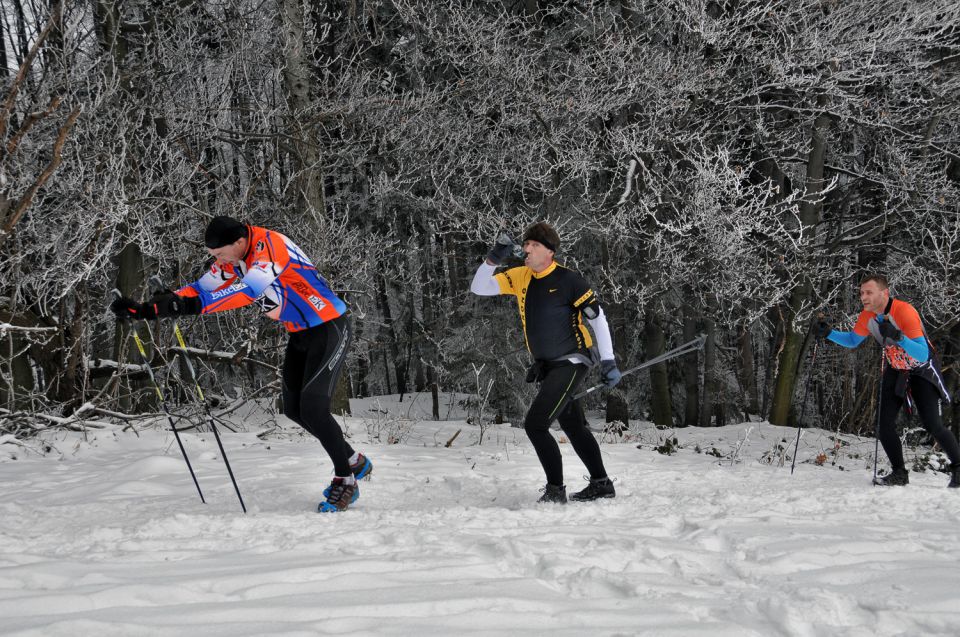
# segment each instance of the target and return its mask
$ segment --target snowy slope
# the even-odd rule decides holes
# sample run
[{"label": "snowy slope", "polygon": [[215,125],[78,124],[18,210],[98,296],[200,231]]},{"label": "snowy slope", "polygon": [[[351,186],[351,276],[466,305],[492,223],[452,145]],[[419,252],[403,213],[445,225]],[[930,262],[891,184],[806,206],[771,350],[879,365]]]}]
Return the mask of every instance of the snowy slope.
[{"label": "snowy slope", "polygon": [[[477,429],[456,421],[433,423],[390,405],[371,411],[359,404],[346,425],[354,444],[372,457],[376,468],[353,510],[324,516],[313,511],[331,470],[317,441],[301,437],[294,426],[264,441],[249,432],[223,436],[250,512],[242,515],[211,435],[183,435],[209,504],[201,504],[171,435],[167,432],[59,434],[46,455],[0,443],[0,634],[6,635],[711,635],[959,635],[960,627],[960,492],[946,489],[944,473],[912,473],[909,488],[871,488],[873,441],[847,438],[837,457],[828,432],[806,431],[795,476],[776,463],[776,446],[794,433],[765,423],[661,433],[644,424],[627,442],[602,444],[608,469],[618,478],[616,500],[555,506],[534,504],[543,479],[539,465],[521,430],[501,426],[487,431],[483,446],[475,445]],[[582,468],[567,444],[563,446],[568,487],[580,488]],[[681,448],[667,456],[653,449],[675,435]],[[810,462],[824,448],[828,458],[823,467]],[[443,446],[459,428],[463,430],[449,448]]]}]

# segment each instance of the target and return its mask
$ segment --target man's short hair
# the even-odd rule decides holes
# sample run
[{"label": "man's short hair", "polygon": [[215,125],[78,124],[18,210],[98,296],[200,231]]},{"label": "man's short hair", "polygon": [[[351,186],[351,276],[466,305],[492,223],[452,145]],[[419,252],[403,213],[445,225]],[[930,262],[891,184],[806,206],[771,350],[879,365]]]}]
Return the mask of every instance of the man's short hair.
[{"label": "man's short hair", "polygon": [[889,283],[886,277],[882,275],[878,274],[869,274],[862,278],[860,284],[861,287],[867,283],[872,281],[876,282],[878,286],[881,290],[889,288]]}]

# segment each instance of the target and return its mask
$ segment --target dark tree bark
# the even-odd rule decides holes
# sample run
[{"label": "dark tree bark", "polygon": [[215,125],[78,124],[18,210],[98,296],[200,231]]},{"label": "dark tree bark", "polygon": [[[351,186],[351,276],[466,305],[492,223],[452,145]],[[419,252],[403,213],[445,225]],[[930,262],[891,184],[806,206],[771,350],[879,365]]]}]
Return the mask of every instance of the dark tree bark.
[{"label": "dark tree bark", "polygon": [[[651,395],[650,402],[653,422],[659,427],[668,428],[673,426],[672,405],[667,368],[665,363],[661,363],[650,368]],[[650,359],[662,355],[665,351],[665,337],[659,318],[653,311],[648,311],[645,322],[646,346],[646,358]]]},{"label": "dark tree bark", "polygon": [[753,341],[748,326],[743,325],[740,329],[738,337],[738,353],[741,384],[746,400],[746,411],[750,414],[760,414],[759,398],[754,361]]},{"label": "dark tree bark", "polygon": [[[683,366],[685,397],[685,408],[683,422],[684,427],[698,425],[700,412],[700,394],[699,363],[700,355],[697,351],[684,357]],[[689,304],[685,304],[683,315],[683,342],[689,342],[697,337],[697,326],[693,309]]]},{"label": "dark tree bark", "polygon": [[[797,377],[797,362],[801,356],[806,334],[794,322],[798,313],[808,304],[812,290],[810,280],[805,276],[792,292],[789,305],[784,346],[778,363],[779,369],[769,419],[772,424],[784,425],[788,423]],[[811,145],[807,163],[805,195],[800,207],[800,220],[805,232],[812,232],[820,219],[827,147],[827,136],[834,118],[828,113],[824,112],[817,117],[813,124],[811,134]],[[822,107],[827,106],[827,97],[819,97],[818,104]]]},{"label": "dark tree bark", "polygon": [[703,392],[699,426],[704,427],[712,426],[715,412],[715,402],[717,398],[716,363],[716,332],[713,319],[706,318],[703,322],[706,339],[704,347],[704,373]]}]

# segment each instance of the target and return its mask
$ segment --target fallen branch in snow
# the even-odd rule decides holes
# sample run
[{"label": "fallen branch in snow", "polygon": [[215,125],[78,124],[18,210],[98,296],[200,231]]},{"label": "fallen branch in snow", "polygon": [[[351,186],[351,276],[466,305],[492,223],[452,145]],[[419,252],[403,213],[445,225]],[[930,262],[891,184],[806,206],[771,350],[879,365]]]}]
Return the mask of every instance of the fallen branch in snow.
[{"label": "fallen branch in snow", "polygon": [[219,419],[247,404],[257,396],[262,393],[268,390],[279,390],[279,381],[273,381],[263,386],[241,399],[231,406],[220,411],[215,414],[215,417]]},{"label": "fallen branch in snow", "polygon": [[174,355],[185,354],[198,359],[232,365],[240,365],[250,363],[260,366],[275,372],[278,371],[278,368],[263,361],[247,357],[245,351],[232,352],[207,350],[191,347],[182,348],[178,346],[169,347],[167,351]]},{"label": "fallen branch in snow", "polygon": [[449,448],[462,431],[462,429],[458,429],[453,435],[445,444],[445,448]]},{"label": "fallen branch in snow", "polygon": [[[109,423],[94,421],[84,420],[71,416],[66,417],[34,412],[17,412],[0,413],[0,420],[8,421],[13,424],[25,427],[37,432],[53,428],[62,428],[82,432],[89,428],[100,429],[107,427]],[[1,430],[7,430],[10,425],[4,424]],[[47,421],[48,425],[40,424],[37,420]]]}]

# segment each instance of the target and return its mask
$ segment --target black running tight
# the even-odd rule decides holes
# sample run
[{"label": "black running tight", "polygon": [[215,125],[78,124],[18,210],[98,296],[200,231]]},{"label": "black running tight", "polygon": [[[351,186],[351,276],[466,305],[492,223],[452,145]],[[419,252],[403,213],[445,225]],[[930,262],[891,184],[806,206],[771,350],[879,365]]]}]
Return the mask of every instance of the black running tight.
[{"label": "black running tight", "polygon": [[[934,438],[946,454],[952,463],[960,463],[960,447],[955,437],[941,422],[940,394],[935,386],[925,379],[911,375],[909,379],[909,388],[922,425]],[[896,429],[897,416],[905,401],[904,397],[896,396],[896,384],[900,371],[888,368],[882,378],[878,438],[893,468],[898,469],[905,467],[901,441]]]},{"label": "black running tight", "polygon": [[560,486],[564,484],[561,452],[557,443],[548,430],[554,420],[558,420],[563,431],[577,455],[582,460],[593,479],[605,478],[606,474],[598,443],[589,429],[579,400],[571,400],[589,369],[585,365],[569,363],[553,363],[547,365],[538,392],[525,418],[524,428],[532,443],[545,472],[548,484]]},{"label": "black running tight", "polygon": [[315,327],[291,334],[287,345],[282,371],[283,386],[282,391],[284,414],[318,439],[333,462],[335,475],[343,477],[351,475],[349,458],[354,452],[344,438],[341,428],[330,412],[331,399],[350,345],[351,333],[349,317],[345,315]]}]

